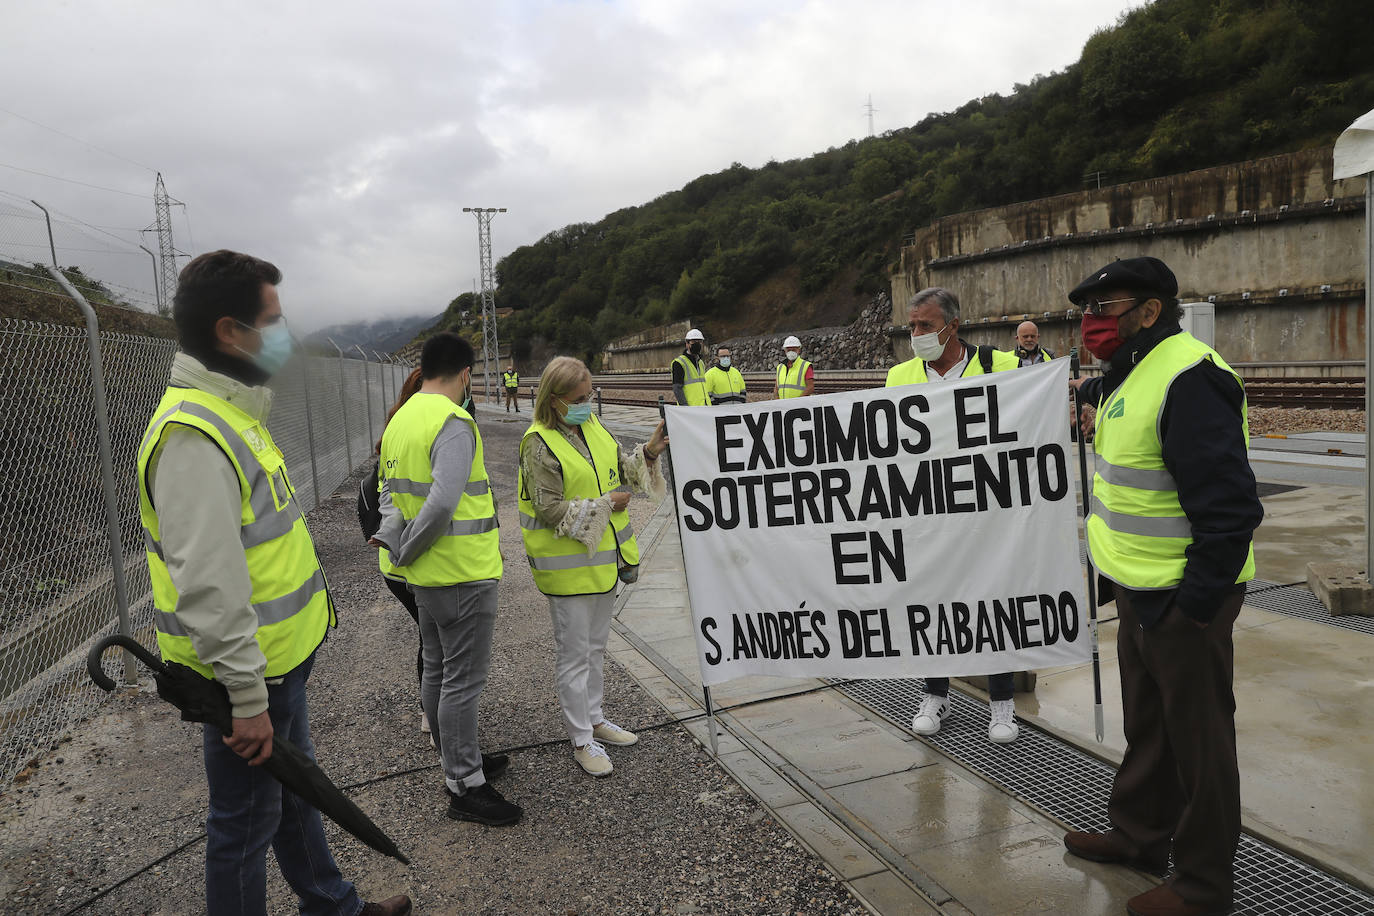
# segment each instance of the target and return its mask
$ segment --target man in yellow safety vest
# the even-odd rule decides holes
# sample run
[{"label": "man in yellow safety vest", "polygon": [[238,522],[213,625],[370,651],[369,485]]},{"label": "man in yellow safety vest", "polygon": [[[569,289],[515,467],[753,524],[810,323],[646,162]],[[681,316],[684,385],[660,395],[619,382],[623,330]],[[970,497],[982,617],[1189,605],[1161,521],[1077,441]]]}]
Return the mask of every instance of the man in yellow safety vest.
[{"label": "man in yellow safety vest", "polygon": [[210,799],[206,827],[206,896],[209,915],[266,910],[266,851],[272,845],[283,877],[299,898],[301,911],[403,916],[412,910],[405,895],[365,905],[334,863],[318,812],[287,792],[260,765],[271,756],[273,735],[283,736],[313,756],[305,687],[318,649],[336,618],[328,587],[281,454],[265,425],[273,394],[265,384],[288,360],[293,347],[276,288],[282,274],[273,264],[245,254],[220,249],[194,258],[182,271],[172,305],[181,351],[173,360],[168,388],[150,421],[137,455],[140,514],[154,601],[154,620],[162,658],[185,665],[224,685],[232,708],[232,730],[228,735],[208,723],[203,729],[203,756]]},{"label": "man in yellow safety vest", "polygon": [[519,375],[512,363],[503,374],[503,383],[506,395],[506,412],[510,412],[513,404],[516,413],[520,413],[518,398]]},{"label": "man in yellow safety vest", "polygon": [[1068,295],[1082,310],[1083,345],[1105,364],[1102,377],[1077,385],[1080,396],[1098,404],[1094,444],[1096,460],[1087,533],[1090,560],[1114,593],[1120,621],[1117,645],[1127,746],[1108,801],[1109,832],[1069,832],[1064,842],[1070,853],[1098,862],[1122,862],[1162,874],[1172,850],[1174,868],[1168,882],[1128,901],[1129,912],[1184,916],[1231,911],[1241,811],[1234,715],[1232,631],[1255,568],[1252,535],[1264,515],[1249,462],[1245,394],[1240,376],[1210,347],[1181,329],[1177,279],[1160,259],[1142,257],[1116,261],[1091,274]]},{"label": "man in yellow safety vest", "polygon": [[795,335],[786,337],[783,345],[786,362],[778,364],[774,393],[775,399],[788,399],[797,397],[808,396],[814,393],[814,371],[810,361],[800,358],[801,342]]},{"label": "man in yellow safety vest", "polygon": [[747,402],[746,384],[740,371],[732,365],[732,351],[728,347],[720,346],[717,355],[717,365],[708,369],[705,376],[707,393],[711,405]]},{"label": "man in yellow safety vest", "polygon": [[672,385],[676,403],[680,406],[703,406],[708,404],[705,385],[704,336],[700,329],[692,328],[686,334],[684,351],[674,359],[671,367]]},{"label": "man in yellow safety vest", "polygon": [[[1018,368],[1019,364],[1014,354],[968,343],[957,336],[960,325],[960,304],[954,293],[940,286],[917,291],[908,302],[908,321],[914,358],[890,368],[886,381],[888,387],[910,384],[949,380]],[[987,737],[996,744],[1013,742],[1019,733],[1014,710],[1014,673],[989,674],[990,720]],[[928,676],[925,680],[925,694],[912,721],[912,728],[918,735],[936,734],[952,709],[949,699],[949,678]]]},{"label": "man in yellow safety vest", "polygon": [[381,572],[404,580],[416,596],[424,657],[421,700],[443,763],[449,817],[498,827],[517,823],[522,808],[504,799],[488,782],[509,764],[505,755],[482,755],[478,741],[478,703],[488,675],[502,561],[494,500],[485,466],[482,438],[470,413],[461,406],[469,400],[474,352],[470,343],[455,333],[441,332],[427,339],[421,353],[422,386],[391,418],[382,434],[379,483],[382,524],[370,543],[380,547]]},{"label": "man in yellow safety vest", "polygon": [[1027,320],[1018,325],[1016,333],[1017,339],[1017,345],[1014,352],[1018,359],[1021,367],[1031,366],[1039,362],[1049,361],[1055,358],[1055,354],[1046,348],[1040,346],[1040,336],[1038,327],[1034,322]]}]

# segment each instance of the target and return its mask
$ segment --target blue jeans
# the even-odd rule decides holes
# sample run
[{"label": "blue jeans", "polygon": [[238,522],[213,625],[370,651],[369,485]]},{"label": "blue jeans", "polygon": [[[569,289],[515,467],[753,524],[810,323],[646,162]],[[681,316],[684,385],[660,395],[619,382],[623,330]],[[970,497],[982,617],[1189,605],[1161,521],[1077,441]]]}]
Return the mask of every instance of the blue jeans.
[{"label": "blue jeans", "polygon": [[[208,723],[204,728],[204,759],[209,792],[206,863],[207,912],[211,915],[260,916],[266,913],[266,849],[271,844],[285,880],[300,898],[300,912],[309,916],[356,916],[363,905],[352,884],[343,879],[328,847],[319,812],[288,791],[261,766],[252,767],[222,742],[223,733]],[[278,684],[268,683],[269,714],[275,734],[291,741],[313,759],[305,686],[314,660],[313,655]]]}]

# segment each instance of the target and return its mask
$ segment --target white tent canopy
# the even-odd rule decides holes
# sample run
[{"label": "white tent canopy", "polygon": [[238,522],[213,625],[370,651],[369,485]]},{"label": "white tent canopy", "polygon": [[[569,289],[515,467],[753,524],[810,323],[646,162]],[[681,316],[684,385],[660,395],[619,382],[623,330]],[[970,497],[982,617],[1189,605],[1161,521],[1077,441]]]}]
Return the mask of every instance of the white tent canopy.
[{"label": "white tent canopy", "polygon": [[1338,179],[1357,177],[1374,172],[1374,110],[1371,110],[1352,123],[1336,140],[1333,153],[1333,178]]}]

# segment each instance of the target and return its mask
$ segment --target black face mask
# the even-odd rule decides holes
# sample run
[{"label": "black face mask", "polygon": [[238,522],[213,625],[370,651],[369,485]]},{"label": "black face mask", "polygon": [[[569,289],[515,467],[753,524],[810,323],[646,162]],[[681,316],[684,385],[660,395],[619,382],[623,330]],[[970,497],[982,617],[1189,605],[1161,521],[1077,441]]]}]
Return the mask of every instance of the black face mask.
[{"label": "black face mask", "polygon": [[690,354],[695,356],[700,354],[701,350],[701,343],[694,343],[690,345],[689,350]]}]

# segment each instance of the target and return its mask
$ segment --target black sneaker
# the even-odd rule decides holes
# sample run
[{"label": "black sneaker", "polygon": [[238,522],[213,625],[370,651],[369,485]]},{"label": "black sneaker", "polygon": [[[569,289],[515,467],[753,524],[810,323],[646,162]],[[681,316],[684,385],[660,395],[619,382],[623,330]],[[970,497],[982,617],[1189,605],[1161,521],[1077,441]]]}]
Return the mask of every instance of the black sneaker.
[{"label": "black sneaker", "polygon": [[490,754],[482,753],[482,769],[485,779],[491,780],[501,775],[509,768],[509,756],[505,754]]},{"label": "black sneaker", "polygon": [[449,791],[450,800],[447,813],[451,819],[477,822],[490,826],[505,826],[517,823],[521,818],[523,811],[519,806],[505,800],[503,796],[487,782],[482,785],[468,790],[463,795],[457,795]]}]

